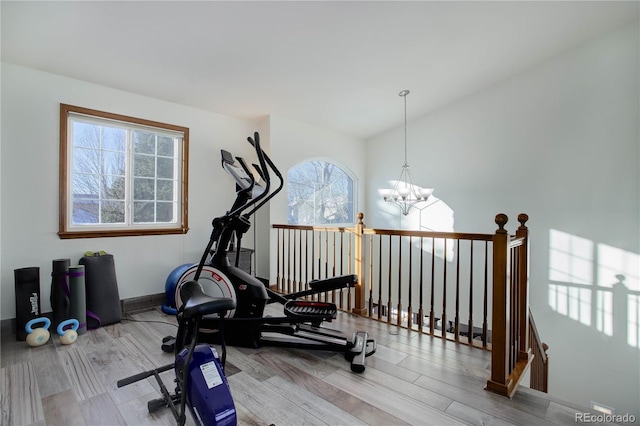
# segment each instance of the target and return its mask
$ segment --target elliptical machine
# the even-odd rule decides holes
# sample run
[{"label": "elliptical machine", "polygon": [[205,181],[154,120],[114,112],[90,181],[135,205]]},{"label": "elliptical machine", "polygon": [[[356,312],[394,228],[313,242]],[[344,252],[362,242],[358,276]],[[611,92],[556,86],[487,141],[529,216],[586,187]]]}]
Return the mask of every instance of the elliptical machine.
[{"label": "elliptical machine", "polygon": [[[236,181],[236,198],[230,210],[222,216],[213,219],[211,236],[199,263],[185,270],[178,280],[175,289],[175,301],[178,308],[183,302],[181,288],[187,283],[195,281],[201,284],[204,292],[210,296],[228,298],[236,302],[235,309],[229,309],[224,317],[224,337],[229,345],[257,348],[264,346],[276,346],[342,352],[351,365],[351,371],[360,373],[365,370],[367,357],[376,352],[376,344],[366,331],[359,331],[348,335],[322,326],[323,322],[330,322],[337,317],[337,306],[333,303],[308,300],[302,298],[329,291],[356,287],[358,280],[357,275],[344,275],[309,282],[309,290],[286,294],[276,293],[255,277],[237,268],[242,237],[250,228],[250,217],[276,195],[282,189],[284,181],[280,172],[269,157],[260,147],[259,135],[256,131],[253,138],[247,138],[255,150],[259,164],[251,164],[259,179],[258,182],[242,157],[234,157],[227,151],[221,149],[222,167]],[[200,323],[201,330],[216,330],[220,328],[223,318],[218,314],[204,316]],[[283,315],[275,317],[264,316],[265,306],[273,303],[283,304]],[[237,252],[235,267],[231,265],[227,257],[228,249],[235,235]],[[215,333],[199,333],[199,340],[211,343],[220,343],[220,335]],[[172,352],[174,340],[169,336],[163,340],[163,350]],[[280,181],[276,188],[271,191],[271,171]]]}]

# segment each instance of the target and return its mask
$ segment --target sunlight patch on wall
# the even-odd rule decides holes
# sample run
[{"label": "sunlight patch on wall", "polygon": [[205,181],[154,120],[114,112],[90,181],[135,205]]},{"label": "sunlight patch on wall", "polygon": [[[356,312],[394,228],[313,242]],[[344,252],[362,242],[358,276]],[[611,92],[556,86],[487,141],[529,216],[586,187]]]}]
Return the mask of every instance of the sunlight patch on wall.
[{"label": "sunlight patch on wall", "polygon": [[640,295],[630,295],[628,303],[628,315],[629,319],[627,341],[630,346],[640,348]]},{"label": "sunlight patch on wall", "polygon": [[578,286],[571,286],[556,284],[549,284],[549,304],[552,309],[561,314],[569,317],[586,325],[591,325],[591,289],[584,286],[590,286],[593,282],[593,260],[594,253],[592,241],[551,229],[550,240],[549,278],[551,282],[576,284]]},{"label": "sunlight patch on wall", "polygon": [[596,305],[596,329],[606,335],[611,336],[613,335],[613,309],[612,296],[611,292],[598,290],[597,292]]},{"label": "sunlight patch on wall", "polygon": [[[388,216],[385,227],[389,229],[412,230],[440,232],[455,232],[454,227],[454,212],[443,200],[431,195],[427,201],[415,205],[409,212],[408,216],[403,215],[399,207],[383,200],[382,196],[377,203],[380,211]],[[445,243],[443,238],[436,238],[433,248],[430,239],[423,244],[423,250],[430,253],[433,251],[438,258],[445,259]],[[449,261],[454,258],[454,251],[455,243],[451,240],[446,243],[446,257]]]},{"label": "sunlight patch on wall", "polygon": [[556,312],[588,326],[592,326],[597,330],[607,336],[617,336],[633,347],[640,348],[640,255],[605,244],[596,244],[591,240],[552,229],[549,236],[549,281],[548,304]]},{"label": "sunlight patch on wall", "polygon": [[598,285],[602,287],[611,287],[617,283],[622,282],[627,289],[633,291],[640,291],[640,255],[604,244],[598,244]]},{"label": "sunlight patch on wall", "polygon": [[591,290],[576,288],[571,288],[567,286],[551,284],[549,286],[549,306],[555,311],[561,314],[569,317],[586,325],[591,325]]},{"label": "sunlight patch on wall", "polygon": [[554,281],[589,285],[593,284],[594,243],[589,240],[559,231],[551,230],[550,237],[550,271],[549,280]]}]

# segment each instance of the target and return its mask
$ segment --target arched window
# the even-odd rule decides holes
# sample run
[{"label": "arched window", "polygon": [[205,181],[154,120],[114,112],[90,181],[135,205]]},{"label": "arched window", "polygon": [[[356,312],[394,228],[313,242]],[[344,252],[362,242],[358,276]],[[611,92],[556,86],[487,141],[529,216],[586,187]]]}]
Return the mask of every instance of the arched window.
[{"label": "arched window", "polygon": [[341,167],[331,162],[319,160],[314,160],[301,163],[290,169],[287,176],[288,210],[288,224],[308,225],[329,224],[347,224],[354,223],[354,201],[355,197],[354,190],[354,179]]}]

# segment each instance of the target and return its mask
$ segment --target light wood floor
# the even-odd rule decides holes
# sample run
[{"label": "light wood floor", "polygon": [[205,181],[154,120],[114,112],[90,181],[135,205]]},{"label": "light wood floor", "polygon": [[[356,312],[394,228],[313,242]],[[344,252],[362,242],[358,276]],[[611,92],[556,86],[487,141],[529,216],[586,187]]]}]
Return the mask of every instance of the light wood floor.
[{"label": "light wood floor", "polygon": [[[365,330],[378,340],[378,352],[367,360],[367,370],[361,374],[352,373],[342,354],[325,352],[266,347],[258,349],[228,348],[227,375],[241,425],[432,425],[472,424],[477,425],[526,425],[575,424],[575,413],[586,410],[549,399],[546,395],[526,389],[519,390],[512,401],[483,390],[488,375],[489,353],[339,312],[339,319],[328,325],[348,331]],[[151,309],[126,316],[136,321],[125,321],[88,332],[72,345],[63,347],[54,336],[44,347],[30,348],[23,342],[17,342],[8,321],[3,322],[1,342],[0,397],[0,425],[119,425],[176,424],[167,408],[150,415],[146,407],[147,401],[159,397],[155,380],[150,378],[119,389],[115,385],[119,379],[170,363],[173,357],[160,350],[161,337],[175,334],[174,318],[163,314],[159,309]],[[173,389],[170,371],[161,374],[168,388]]]}]

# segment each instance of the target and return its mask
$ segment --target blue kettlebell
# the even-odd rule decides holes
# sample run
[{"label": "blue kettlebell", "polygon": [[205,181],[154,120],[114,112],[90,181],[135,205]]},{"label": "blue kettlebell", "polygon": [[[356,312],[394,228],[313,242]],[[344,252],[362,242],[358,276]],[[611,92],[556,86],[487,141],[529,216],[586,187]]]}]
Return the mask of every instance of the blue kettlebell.
[{"label": "blue kettlebell", "polygon": [[[77,339],[78,336],[77,331],[79,327],[79,321],[76,319],[68,319],[60,323],[57,328],[57,332],[60,336],[60,342],[66,345],[74,343]],[[65,330],[64,327],[70,324],[72,327]]]},{"label": "blue kettlebell", "polygon": [[[50,333],[48,330],[52,322],[46,317],[41,317],[30,320],[25,326],[25,329],[28,334],[26,338],[27,344],[32,347],[37,347],[45,344],[49,341]],[[32,328],[33,324],[40,323],[40,322],[44,323],[44,326],[39,328],[34,329]]]}]

